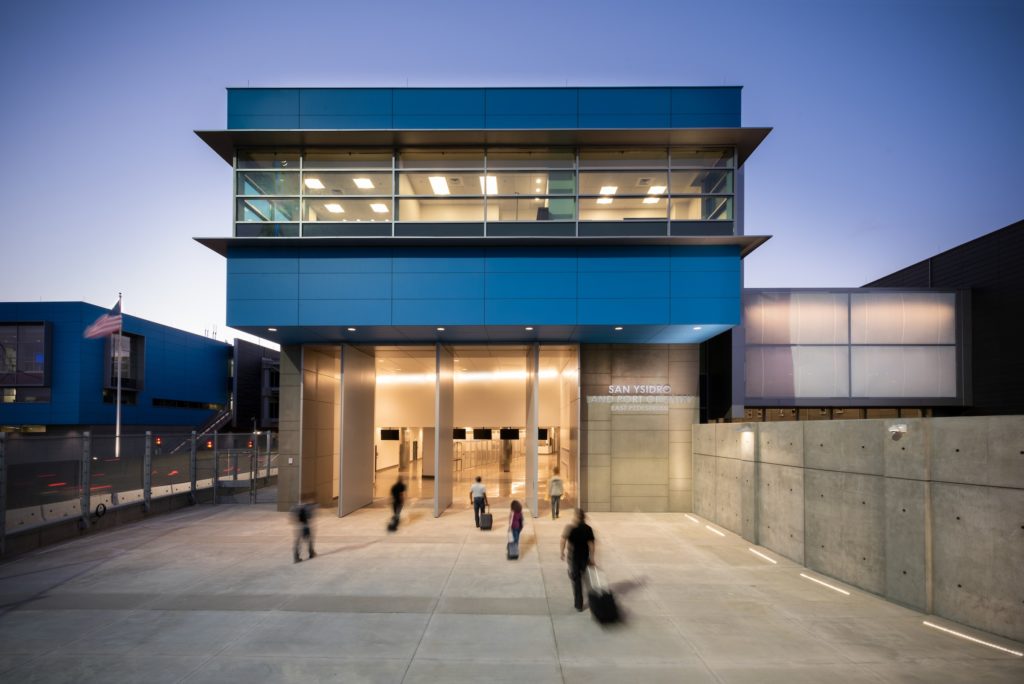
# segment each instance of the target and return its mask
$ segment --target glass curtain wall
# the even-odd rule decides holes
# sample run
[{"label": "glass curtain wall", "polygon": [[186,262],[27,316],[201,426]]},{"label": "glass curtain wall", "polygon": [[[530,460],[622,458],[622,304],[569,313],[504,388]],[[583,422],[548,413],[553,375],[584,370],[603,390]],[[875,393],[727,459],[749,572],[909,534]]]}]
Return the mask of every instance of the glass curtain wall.
[{"label": "glass curtain wall", "polygon": [[630,221],[659,221],[672,222],[733,221],[735,155],[733,148],[535,148],[495,147],[479,148],[336,149],[332,148],[239,150],[235,158],[236,237],[316,237],[354,235],[393,235],[394,223],[439,223],[622,222],[622,235],[630,235]]}]

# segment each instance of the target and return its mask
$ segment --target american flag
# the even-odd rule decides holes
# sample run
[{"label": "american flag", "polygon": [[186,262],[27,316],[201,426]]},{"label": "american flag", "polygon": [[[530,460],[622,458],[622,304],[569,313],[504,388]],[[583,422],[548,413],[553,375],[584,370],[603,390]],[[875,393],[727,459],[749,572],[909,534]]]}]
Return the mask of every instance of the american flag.
[{"label": "american flag", "polygon": [[105,337],[120,330],[122,323],[121,303],[119,299],[118,303],[108,312],[102,315],[87,328],[84,333],[84,337],[91,339]]}]

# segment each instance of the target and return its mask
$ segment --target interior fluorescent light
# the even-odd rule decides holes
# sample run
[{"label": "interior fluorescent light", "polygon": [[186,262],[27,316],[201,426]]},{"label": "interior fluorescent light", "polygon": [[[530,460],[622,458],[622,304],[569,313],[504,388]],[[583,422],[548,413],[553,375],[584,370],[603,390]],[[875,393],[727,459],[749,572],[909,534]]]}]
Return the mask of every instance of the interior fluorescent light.
[{"label": "interior fluorescent light", "polygon": [[353,181],[356,187],[360,189],[372,189],[375,187],[371,179],[367,178],[354,178]]},{"label": "interior fluorescent light", "polygon": [[617,186],[602,186],[599,191],[599,194],[604,195],[612,195],[616,194],[617,190]]},{"label": "interior fluorescent light", "polygon": [[831,589],[842,594],[849,596],[850,592],[840,588],[827,583],[823,581],[800,572],[800,576],[804,578],[826,587]]},{"label": "interior fluorescent light", "polygon": [[614,201],[612,197],[599,197],[596,201],[597,204],[610,204]]},{"label": "interior fluorescent light", "polygon": [[386,204],[380,203],[371,203],[370,207],[374,213],[388,213],[389,210]]},{"label": "interior fluorescent light", "polygon": [[642,201],[643,204],[655,204],[659,202],[661,198],[654,196],[647,196]]},{"label": "interior fluorescent light", "polygon": [[440,332],[446,331],[445,330],[445,328],[443,327],[437,327],[436,330]]},{"label": "interior fluorescent light", "polygon": [[480,176],[481,191],[488,195],[494,195],[498,193],[497,180],[496,176],[489,175],[485,176]]},{"label": "interior fluorescent light", "polygon": [[531,326],[528,326],[524,328],[526,329],[524,330],[528,331],[532,331],[535,329]]},{"label": "interior fluorescent light", "polygon": [[756,550],[748,547],[748,550],[765,560],[770,561],[773,565],[779,563],[774,559],[768,556],[767,555]]},{"label": "interior fluorescent light", "polygon": [[450,192],[446,178],[443,176],[429,176],[428,180],[435,195],[449,195]]},{"label": "interior fluorescent light", "polygon": [[268,327],[267,330],[271,332],[276,332],[277,330],[277,328],[273,327]]},{"label": "interior fluorescent light", "polygon": [[351,332],[355,332],[357,329],[354,327],[348,327],[347,330]]},{"label": "interior fluorescent light", "polygon": [[344,213],[344,210],[340,204],[336,203],[328,203],[323,206],[328,212],[336,214],[340,213]]},{"label": "interior fluorescent light", "polygon": [[621,331],[623,330],[623,326],[617,326],[613,328],[616,331]]},{"label": "interior fluorescent light", "polygon": [[317,190],[321,190],[325,187],[321,180],[317,178],[309,177],[304,179],[304,182],[307,188]]},{"label": "interior fluorescent light", "polygon": [[662,186],[650,186],[648,190],[648,195],[660,195],[665,193],[667,186]]},{"label": "interior fluorescent light", "polygon": [[975,638],[970,636],[941,626],[927,621],[923,621],[924,625],[950,634],[986,646],[1020,657],[1024,657],[1024,653],[1006,648],[998,645]]}]

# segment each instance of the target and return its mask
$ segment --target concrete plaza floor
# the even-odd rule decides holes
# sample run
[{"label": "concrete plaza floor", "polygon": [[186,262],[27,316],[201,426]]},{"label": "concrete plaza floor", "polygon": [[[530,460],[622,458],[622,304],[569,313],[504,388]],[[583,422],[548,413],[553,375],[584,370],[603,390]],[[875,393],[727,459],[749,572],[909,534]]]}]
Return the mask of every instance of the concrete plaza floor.
[{"label": "concrete plaza floor", "polygon": [[[573,609],[565,565],[558,558],[558,539],[569,517],[528,519],[519,562],[505,560],[506,508],[496,505],[495,530],[482,533],[473,527],[472,512],[462,504],[435,520],[424,502],[410,507],[397,534],[385,534],[386,509],[376,505],[339,520],[323,510],[315,523],[317,558],[294,565],[291,558],[292,528],[289,517],[263,505],[204,505],[35,552],[0,565],[0,679],[5,682],[563,682],[1024,682],[1024,659],[924,627],[925,616],[834,581],[848,596],[800,577],[803,568],[766,552],[778,565],[751,553],[749,544],[732,534],[717,535],[701,520],[677,514],[596,514],[591,517],[598,539],[598,559],[628,615],[624,625],[606,629]],[[1022,645],[941,620],[932,621],[1018,651]]]}]

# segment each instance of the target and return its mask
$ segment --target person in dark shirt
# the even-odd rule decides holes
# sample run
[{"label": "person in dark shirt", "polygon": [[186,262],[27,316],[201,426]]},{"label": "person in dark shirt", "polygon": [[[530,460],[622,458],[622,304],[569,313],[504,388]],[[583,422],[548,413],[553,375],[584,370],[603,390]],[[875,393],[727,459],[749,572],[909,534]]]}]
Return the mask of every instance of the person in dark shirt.
[{"label": "person in dark shirt", "polygon": [[404,482],[403,477],[399,475],[397,481],[392,487],[390,491],[392,499],[393,516],[390,529],[396,530],[400,519],[400,515],[404,504],[404,495],[406,490],[406,486]]},{"label": "person in dark shirt", "polygon": [[569,572],[572,583],[575,608],[579,611],[583,611],[583,597],[582,580],[588,566],[595,565],[595,537],[592,529],[586,522],[585,512],[581,509],[576,509],[576,525],[566,527],[562,537],[560,547],[562,560],[566,560],[566,546],[570,546],[569,567]]},{"label": "person in dark shirt", "polygon": [[300,553],[301,543],[305,541],[308,548],[308,558],[311,559],[316,555],[313,548],[313,541],[311,529],[311,525],[314,512],[314,504],[308,503],[301,503],[294,509],[295,519],[297,524],[295,541],[293,548],[293,557],[295,564],[301,561]]}]

